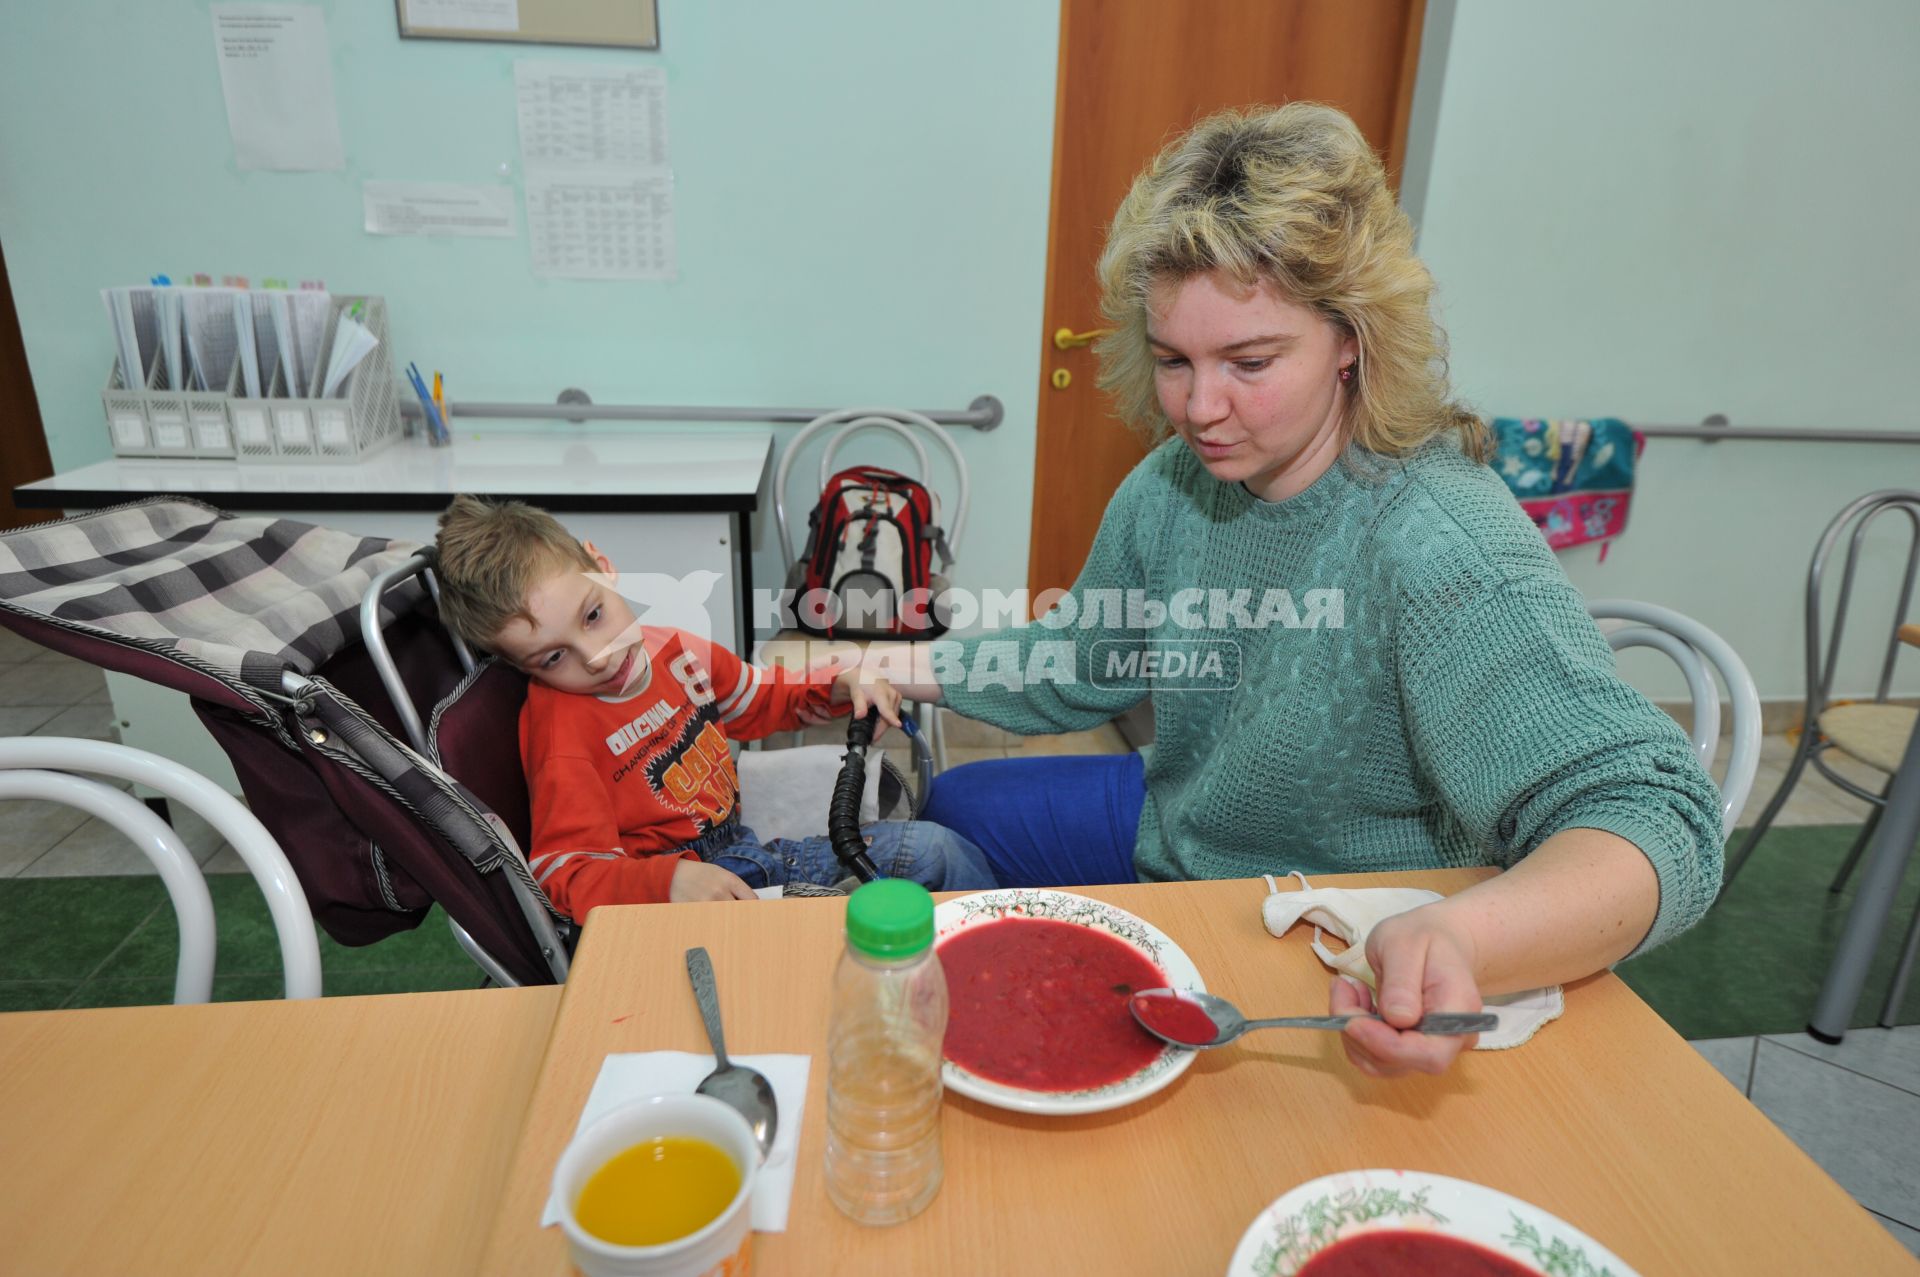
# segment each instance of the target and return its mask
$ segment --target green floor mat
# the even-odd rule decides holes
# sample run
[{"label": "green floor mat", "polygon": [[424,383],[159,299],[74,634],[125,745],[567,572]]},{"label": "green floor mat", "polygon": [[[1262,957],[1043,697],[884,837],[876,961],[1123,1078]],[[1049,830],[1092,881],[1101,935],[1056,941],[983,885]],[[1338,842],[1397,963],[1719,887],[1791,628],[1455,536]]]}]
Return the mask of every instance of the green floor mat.
[{"label": "green floor mat", "polygon": [[[8,938],[0,954],[0,1011],[165,1003],[171,1001],[179,935],[173,908],[159,879],[150,875],[0,880],[0,934]],[[365,947],[346,947],[319,933],[324,993],[334,996],[479,987],[482,975],[454,941],[443,914],[436,907],[419,927]],[[216,917],[215,1002],[280,997],[282,968],[277,936],[263,898],[250,875],[216,874],[206,878]]]},{"label": "green floor mat", "polygon": [[[1856,891],[1858,868],[1843,893],[1832,895],[1827,888],[1860,830],[1858,826],[1804,826],[1771,829],[1735,882],[1698,925],[1670,943],[1619,965],[1616,973],[1684,1037],[1694,1039],[1800,1032],[1804,1029]],[[1920,874],[1909,873],[1892,911],[1851,1025],[1858,1028],[1876,1024],[1920,889]],[[1920,1024],[1920,978],[1910,985],[1895,1022]],[[1746,834],[1742,829],[1731,842],[1736,849]]]}]

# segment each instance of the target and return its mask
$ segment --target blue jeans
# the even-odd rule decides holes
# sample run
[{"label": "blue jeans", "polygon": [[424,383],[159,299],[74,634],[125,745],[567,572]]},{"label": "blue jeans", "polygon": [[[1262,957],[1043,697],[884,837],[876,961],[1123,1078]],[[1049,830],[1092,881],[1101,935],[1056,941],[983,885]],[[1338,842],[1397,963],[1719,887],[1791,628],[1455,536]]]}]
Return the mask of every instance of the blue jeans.
[{"label": "blue jeans", "polygon": [[1132,857],[1145,796],[1143,755],[1129,753],[1120,755],[1043,757],[984,761],[958,766],[936,777],[922,815],[978,846],[1003,887],[1045,887],[1137,882]]},{"label": "blue jeans", "polygon": [[[933,891],[990,889],[998,885],[985,857],[972,843],[941,826],[925,821],[887,821],[866,826],[867,853],[883,876],[913,880]],[[736,825],[734,837],[720,848],[699,849],[702,859],[733,872],[754,888],[798,882],[829,886],[849,878],[852,872],[835,855],[828,836],[763,841],[750,828]]]}]

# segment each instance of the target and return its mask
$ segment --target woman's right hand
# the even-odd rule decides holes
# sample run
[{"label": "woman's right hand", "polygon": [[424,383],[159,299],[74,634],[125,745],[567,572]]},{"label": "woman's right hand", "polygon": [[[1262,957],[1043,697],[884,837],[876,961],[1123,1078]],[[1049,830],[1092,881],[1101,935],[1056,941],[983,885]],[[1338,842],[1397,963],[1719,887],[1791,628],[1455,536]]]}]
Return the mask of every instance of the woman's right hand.
[{"label": "woman's right hand", "polygon": [[682,859],[675,867],[669,889],[669,902],[680,903],[737,899],[754,900],[758,898],[753,889],[735,874],[721,867],[692,859]]},{"label": "woman's right hand", "polygon": [[1360,981],[1338,974],[1331,983],[1330,1008],[1335,1015],[1377,1012],[1383,1020],[1355,1020],[1347,1025],[1341,1041],[1348,1059],[1360,1071],[1374,1077],[1397,1077],[1412,1073],[1443,1074],[1478,1036],[1429,1036],[1412,1030],[1424,1014],[1443,1012],[1478,1012],[1483,1006],[1476,980],[1472,940],[1452,926],[1448,914],[1432,904],[1383,919],[1368,936],[1365,953],[1380,982],[1378,998]]}]

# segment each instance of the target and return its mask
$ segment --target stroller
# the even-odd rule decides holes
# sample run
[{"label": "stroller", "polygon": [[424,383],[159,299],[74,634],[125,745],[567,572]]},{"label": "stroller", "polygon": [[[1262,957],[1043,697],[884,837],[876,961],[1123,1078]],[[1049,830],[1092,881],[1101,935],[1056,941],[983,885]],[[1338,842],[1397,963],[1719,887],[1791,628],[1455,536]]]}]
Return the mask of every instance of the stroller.
[{"label": "stroller", "polygon": [[[193,500],[159,497],[0,535],[0,623],[48,648],[188,694],[195,712],[231,759],[250,807],[288,856],[318,924],[342,945],[366,945],[419,925],[435,902],[443,906],[462,949],[498,984],[513,985],[564,982],[576,928],[542,893],[521,850],[530,836],[530,806],[514,733],[500,730],[517,719],[527,680],[508,664],[476,657],[438,622],[430,553],[416,546],[285,520],[235,517]],[[863,806],[869,811],[919,799],[895,772]],[[858,776],[850,816],[835,804],[835,824],[850,853],[860,847]]]}]

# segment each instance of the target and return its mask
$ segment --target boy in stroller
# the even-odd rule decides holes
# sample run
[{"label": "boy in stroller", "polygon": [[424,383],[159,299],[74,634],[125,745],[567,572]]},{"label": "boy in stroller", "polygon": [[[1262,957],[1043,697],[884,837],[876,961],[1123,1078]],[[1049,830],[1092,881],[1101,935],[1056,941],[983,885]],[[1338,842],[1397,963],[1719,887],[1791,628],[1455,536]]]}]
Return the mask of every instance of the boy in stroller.
[{"label": "boy in stroller", "polygon": [[[441,515],[437,540],[442,620],[467,642],[494,652],[531,679],[518,727],[532,814],[531,871],[554,905],[579,922],[597,904],[754,898],[755,888],[793,883],[832,885],[848,875],[826,836],[764,842],[738,819],[739,780],[728,745],[874,706],[885,721],[898,725],[899,694],[883,680],[862,686],[857,668],[825,682],[754,666],[718,645],[683,630],[640,624],[617,587],[615,566],[590,544],[576,540],[550,515],[529,505],[460,496]],[[906,877],[935,890],[969,890],[996,885],[984,856],[973,844],[938,825],[909,820],[870,826],[868,854],[886,876]]]}]

